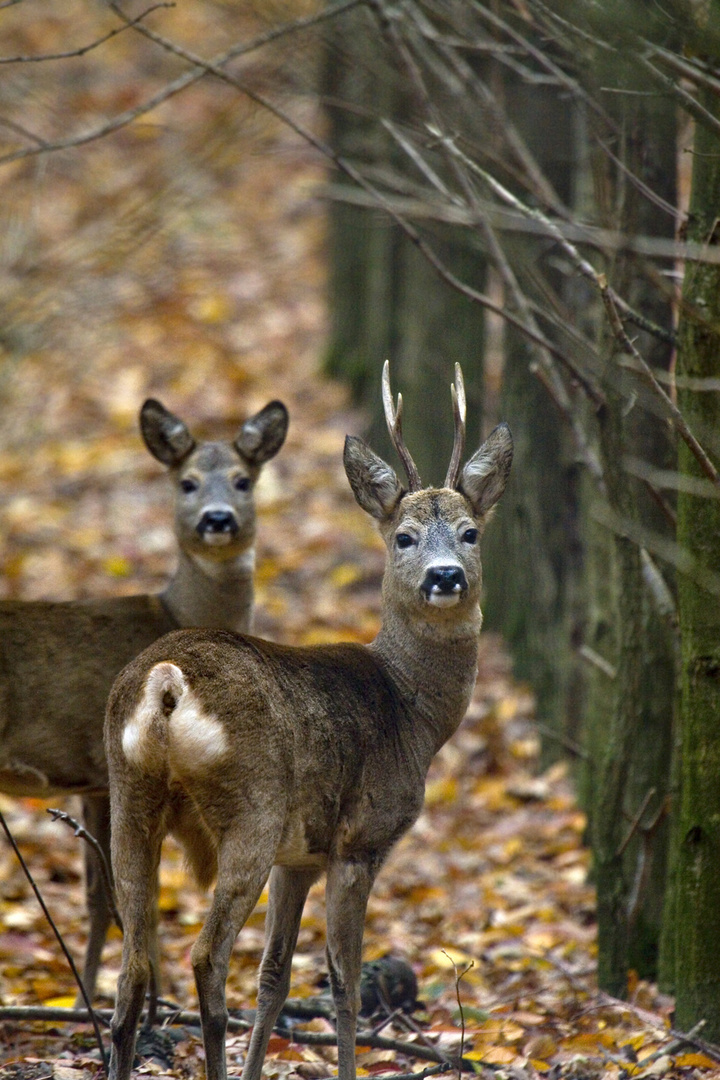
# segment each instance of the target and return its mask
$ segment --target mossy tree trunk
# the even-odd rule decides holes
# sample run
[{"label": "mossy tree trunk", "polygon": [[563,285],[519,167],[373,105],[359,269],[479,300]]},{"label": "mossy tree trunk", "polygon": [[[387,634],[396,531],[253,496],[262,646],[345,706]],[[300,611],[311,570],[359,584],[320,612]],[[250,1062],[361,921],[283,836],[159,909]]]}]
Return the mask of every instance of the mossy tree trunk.
[{"label": "mossy tree trunk", "polygon": [[[703,1018],[707,1023],[702,1035],[712,1041],[720,1040],[720,953],[715,946],[720,937],[720,703],[720,599],[683,574],[678,581],[680,627],[682,635],[680,799],[675,903],[674,908],[675,933],[676,1023],[686,1030]],[[683,377],[699,378],[720,376],[720,267],[698,263],[687,265],[683,293],[684,305],[679,330],[678,367],[678,402],[689,425],[716,462],[720,461],[720,394],[683,390]],[[720,137],[699,123],[695,135],[688,238],[718,251],[720,192]],[[678,499],[678,542],[692,554],[697,566],[720,574],[720,500],[682,492]],[[720,0],[710,0],[707,10],[707,50],[716,56],[720,35]],[[696,460],[683,442],[679,452],[679,472],[695,479],[702,475]],[[711,92],[702,94],[702,104],[720,120],[720,102]]]},{"label": "mossy tree trunk", "polygon": [[[629,968],[645,978],[656,977],[666,872],[668,824],[663,815],[670,784],[676,650],[674,630],[658,608],[656,591],[672,592],[672,580],[662,580],[662,570],[623,535],[622,522],[671,539],[670,508],[666,518],[642,483],[632,475],[633,462],[656,468],[672,468],[675,450],[667,429],[641,387],[618,366],[606,324],[600,330],[600,349],[608,356],[602,380],[607,404],[597,417],[598,442],[614,531],[597,511],[605,501],[587,479],[583,483],[582,524],[585,558],[586,619],[583,646],[588,661],[581,742],[587,755],[580,773],[581,800],[589,815],[598,905],[600,987],[618,996],[625,996]],[[676,120],[673,103],[641,95],[609,104],[622,138],[622,158],[629,173],[640,176],[672,206],[675,200]],[[591,213],[597,224],[631,235],[673,236],[674,217],[645,198],[620,170],[612,176],[605,154],[590,155],[595,172]],[[612,286],[657,325],[669,330],[673,321],[669,291],[649,282],[631,256],[620,255],[605,268]],[[638,348],[654,368],[668,368],[672,354],[669,343],[631,329]],[[611,83],[613,71],[604,74]]]}]

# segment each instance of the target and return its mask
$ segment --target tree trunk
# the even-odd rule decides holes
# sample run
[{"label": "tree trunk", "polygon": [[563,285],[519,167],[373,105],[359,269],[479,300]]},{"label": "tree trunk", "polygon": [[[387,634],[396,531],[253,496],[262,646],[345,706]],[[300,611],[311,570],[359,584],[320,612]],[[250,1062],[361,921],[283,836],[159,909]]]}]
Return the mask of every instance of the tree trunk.
[{"label": "tree trunk", "polygon": [[[677,1025],[686,1030],[702,1018],[707,1022],[702,1036],[717,1042],[720,1038],[720,954],[714,946],[720,938],[720,744],[717,733],[720,714],[720,602],[688,576],[678,575],[680,628],[682,633],[680,797],[675,905],[676,946],[675,955]],[[716,393],[697,393],[682,388],[682,376],[698,378],[720,375],[720,266],[690,264],[686,268],[678,353],[678,402],[687,421],[717,463],[720,458],[720,399]],[[717,251],[720,196],[720,138],[701,124],[696,125],[688,238]],[[697,565],[720,574],[720,501],[716,498],[704,498],[681,491],[678,498],[678,542],[693,555]],[[679,452],[679,470],[693,479],[702,475],[697,462],[683,442]],[[716,39],[720,28],[720,0],[709,0],[707,33]],[[711,92],[701,93],[702,105],[720,119],[720,102]]]},{"label": "tree trunk", "polygon": [[[663,815],[670,784],[676,646],[673,631],[660,612],[649,579],[654,574],[667,592],[658,567],[621,535],[614,535],[592,517],[597,494],[587,485],[583,530],[586,554],[587,617],[584,646],[591,663],[588,668],[582,743],[588,757],[581,771],[581,799],[590,816],[598,903],[600,987],[624,997],[629,968],[646,978],[656,977],[666,871],[668,824]],[[602,384],[609,404],[599,418],[599,442],[611,510],[617,521],[629,521],[666,537],[671,526],[642,484],[626,471],[629,457],[657,468],[671,468],[673,448],[668,432],[640,388],[609,359]],[[673,206],[675,197],[675,118],[672,104],[640,97],[615,107],[614,117],[623,133],[623,159],[629,171],[642,176]],[[612,184],[598,180],[594,190],[611,194],[595,204],[600,223],[624,233],[673,237],[674,218],[643,198],[620,172]],[[658,325],[671,329],[670,296],[645,278],[632,258],[621,255],[607,271],[611,285]],[[633,330],[640,353],[656,368],[669,368],[671,350],[667,343]],[[600,169],[608,170],[605,155],[598,155]]]},{"label": "tree trunk", "polygon": [[[381,405],[380,376],[383,360],[390,359],[392,383],[406,390],[403,432],[425,483],[441,484],[445,475],[453,443],[453,418],[449,394],[456,361],[462,364],[468,400],[467,444],[475,449],[481,441],[483,381],[484,317],[482,309],[442,280],[397,225],[384,212],[343,202],[343,191],[350,183],[340,178],[329,212],[329,336],[325,370],[351,384],[354,399],[369,415],[368,437],[379,452],[392,456]],[[340,51],[329,51],[324,76],[324,94],[329,103],[330,137],[334,149],[362,168],[407,171],[407,161],[376,118],[404,121],[415,107],[407,75],[387,55],[375,21],[362,9],[344,24]],[[448,267],[461,279],[478,290],[484,289],[487,262],[469,230],[438,225],[425,234]],[[351,103],[352,108],[335,107],[336,102]]]}]

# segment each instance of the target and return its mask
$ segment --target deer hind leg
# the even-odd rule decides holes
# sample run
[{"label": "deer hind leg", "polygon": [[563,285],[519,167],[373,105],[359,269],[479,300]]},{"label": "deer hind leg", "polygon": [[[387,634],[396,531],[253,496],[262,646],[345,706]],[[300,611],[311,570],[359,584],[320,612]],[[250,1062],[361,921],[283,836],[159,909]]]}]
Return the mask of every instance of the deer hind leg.
[{"label": "deer hind leg", "polygon": [[297,869],[275,866],[270,875],[268,908],[265,930],[266,941],[260,968],[257,1015],[241,1080],[257,1080],[261,1075],[264,1058],[271,1033],[289,991],[291,962],[297,939],[303,907],[309,888],[319,876],[319,869]]},{"label": "deer hind leg", "polygon": [[225,1053],[225,1038],[228,1016],[225,1000],[225,989],[230,955],[237,935],[255,906],[270,872],[282,829],[282,817],[274,814],[272,808],[261,805],[253,808],[259,827],[255,830],[240,820],[223,836],[218,853],[218,877],[210,913],[192,950],[191,955],[200,1007],[205,1055],[207,1080],[227,1080]]},{"label": "deer hind leg", "polygon": [[355,1040],[359,1005],[363,931],[368,897],[375,876],[368,864],[346,860],[335,860],[328,867],[326,891],[327,925],[327,956],[330,979],[337,1020],[338,1052],[338,1075],[341,1080],[354,1080],[356,1074],[355,1055]]},{"label": "deer hind leg", "polygon": [[111,1024],[112,1046],[110,1064],[110,1080],[129,1080],[133,1064],[136,1032],[152,970],[150,955],[155,939],[157,912],[157,879],[161,845],[166,830],[161,797],[152,808],[145,792],[145,811],[141,816],[133,802],[132,784],[118,785],[118,794],[112,803],[113,821],[112,845],[114,873],[119,911],[123,922],[123,942],[122,967],[118,982],[116,1004]]}]

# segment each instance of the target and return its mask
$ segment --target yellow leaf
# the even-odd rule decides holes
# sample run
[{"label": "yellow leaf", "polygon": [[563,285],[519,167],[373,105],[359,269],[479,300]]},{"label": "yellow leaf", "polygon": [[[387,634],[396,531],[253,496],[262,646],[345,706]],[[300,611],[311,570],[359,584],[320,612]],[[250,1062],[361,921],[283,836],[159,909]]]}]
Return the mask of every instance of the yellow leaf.
[{"label": "yellow leaf", "polygon": [[229,318],[233,311],[233,305],[226,296],[216,293],[193,299],[189,305],[190,312],[194,318],[203,323],[214,324],[222,322]]},{"label": "yellow leaf", "polygon": [[426,786],[425,799],[426,805],[431,806],[441,803],[449,803],[455,800],[457,793],[457,781],[453,778],[447,778],[434,781]]},{"label": "yellow leaf", "polygon": [[513,837],[507,841],[503,846],[503,853],[506,858],[510,859],[522,853],[526,847],[526,841],[520,837]]},{"label": "yellow leaf", "polygon": [[355,564],[349,563],[342,563],[333,568],[330,574],[330,580],[332,584],[339,588],[350,585],[357,581],[362,575],[362,571],[360,567]]},{"label": "yellow leaf", "polygon": [[685,1068],[689,1067],[702,1068],[717,1068],[717,1062],[702,1053],[689,1053],[676,1056],[674,1059],[676,1068]]},{"label": "yellow leaf", "polygon": [[159,892],[158,907],[161,912],[173,912],[177,910],[179,905],[179,901],[178,890],[172,886],[162,885]]},{"label": "yellow leaf", "polygon": [[111,556],[104,560],[103,564],[103,568],[106,573],[112,577],[126,577],[130,575],[132,571],[132,566],[128,560],[122,556]]},{"label": "yellow leaf", "polygon": [[488,1049],[483,1056],[483,1060],[489,1064],[495,1064],[499,1065],[506,1064],[512,1064],[517,1059],[517,1052],[509,1047],[495,1046]]},{"label": "yellow leaf", "polygon": [[557,1041],[549,1035],[545,1034],[541,1034],[530,1039],[523,1049],[525,1054],[534,1061],[539,1060],[545,1061],[555,1053],[557,1049]]},{"label": "yellow leaf", "polygon": [[48,998],[43,1001],[43,1005],[50,1007],[70,1008],[74,1005],[75,999],[74,995],[65,995]]}]

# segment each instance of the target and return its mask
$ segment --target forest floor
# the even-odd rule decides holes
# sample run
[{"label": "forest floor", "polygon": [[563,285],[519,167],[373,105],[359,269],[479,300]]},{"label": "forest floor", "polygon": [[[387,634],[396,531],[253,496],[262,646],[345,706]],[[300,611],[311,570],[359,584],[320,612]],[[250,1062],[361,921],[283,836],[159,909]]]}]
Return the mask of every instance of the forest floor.
[{"label": "forest floor", "polygon": [[[158,590],[172,567],[174,552],[165,479],[140,442],[136,415],[145,396],[157,396],[200,433],[224,436],[273,396],[286,401],[292,418],[288,442],[260,479],[256,631],[282,642],[370,641],[378,627],[384,547],[350,493],[340,461],[344,434],[363,429],[342,388],[320,377],[325,331],[324,205],[317,195],[323,168],[295,135],[246,107],[230,90],[203,82],[146,119],[88,147],[15,163],[0,172],[2,359],[0,366],[0,597],[67,599]],[[717,1063],[691,1046],[675,1045],[670,1030],[671,1002],[646,983],[633,983],[629,1003],[597,992],[594,900],[581,814],[564,763],[538,774],[532,697],[513,680],[501,641],[483,636],[477,689],[466,720],[432,765],[423,814],[383,867],[370,900],[363,943],[366,961],[390,953],[409,962],[418,977],[420,1008],[382,1030],[408,1042],[406,1051],[362,1047],[357,1055],[360,1075],[404,1073],[425,1064],[412,1056],[413,1043],[464,1055],[486,1076],[621,1077],[720,1075]],[[88,1025],[2,1020],[2,1005],[71,1005],[74,981],[10,848],[2,843],[0,855],[0,1078],[89,1080],[100,1071]],[[3,101],[21,109],[26,129],[56,134],[66,116],[77,131],[93,117],[131,105],[160,78],[149,47],[128,34],[113,42],[112,64],[100,65],[93,54],[75,61],[74,76],[10,68]],[[46,813],[47,802],[0,797],[0,806],[71,953],[81,958],[86,934],[79,841]],[[197,1008],[189,955],[209,901],[186,877],[178,849],[168,842],[161,870],[161,946],[164,995],[185,1009]],[[81,38],[84,5],[68,0],[61,13],[34,21],[11,11],[4,51],[42,52]],[[293,967],[292,996],[316,996],[325,971],[323,886],[318,883],[308,899]],[[235,946],[228,983],[228,1004],[235,1010],[253,1004],[266,900],[264,895]],[[272,1040],[265,1070],[267,1077],[332,1075],[334,1049],[306,1046],[287,1033]],[[193,1025],[180,1029],[172,1063],[149,1059],[140,1073],[193,1078],[203,1072],[200,1033]],[[197,3],[167,17],[170,30],[213,47],[219,6]],[[111,1007],[120,960],[121,937],[115,932],[106,946],[99,985],[100,1003]],[[242,1032],[228,1038],[229,1070],[240,1070],[249,1038]],[[321,1017],[297,1030],[333,1031]]]}]

